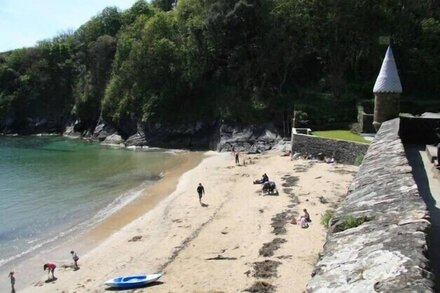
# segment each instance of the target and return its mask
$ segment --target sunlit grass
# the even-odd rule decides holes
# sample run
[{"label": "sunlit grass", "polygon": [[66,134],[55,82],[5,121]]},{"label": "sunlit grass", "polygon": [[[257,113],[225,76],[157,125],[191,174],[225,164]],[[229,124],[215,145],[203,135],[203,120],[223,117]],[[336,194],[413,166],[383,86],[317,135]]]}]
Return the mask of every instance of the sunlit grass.
[{"label": "sunlit grass", "polygon": [[360,135],[359,135],[347,130],[331,130],[329,131],[313,131],[313,133],[312,134],[320,137],[350,141],[358,142],[363,143],[369,143],[371,142],[365,139]]}]

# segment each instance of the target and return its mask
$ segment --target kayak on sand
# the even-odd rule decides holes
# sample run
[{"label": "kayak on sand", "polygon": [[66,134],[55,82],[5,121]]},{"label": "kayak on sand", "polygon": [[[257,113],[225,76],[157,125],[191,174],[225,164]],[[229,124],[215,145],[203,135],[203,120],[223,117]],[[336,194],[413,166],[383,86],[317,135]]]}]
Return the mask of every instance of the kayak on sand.
[{"label": "kayak on sand", "polygon": [[140,275],[136,275],[122,276],[111,279],[105,282],[105,285],[112,287],[123,288],[131,288],[140,287],[153,282],[157,281],[163,274],[161,271],[160,273],[145,275],[147,274]]}]

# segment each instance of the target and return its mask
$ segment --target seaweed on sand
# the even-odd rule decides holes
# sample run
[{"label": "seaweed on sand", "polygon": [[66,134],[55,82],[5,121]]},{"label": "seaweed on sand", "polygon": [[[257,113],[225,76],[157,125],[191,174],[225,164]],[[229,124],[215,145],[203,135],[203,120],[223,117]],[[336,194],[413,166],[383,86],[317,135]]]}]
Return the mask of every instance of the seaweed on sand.
[{"label": "seaweed on sand", "polygon": [[270,293],[275,292],[275,286],[263,281],[257,281],[249,288],[244,290],[245,292],[260,293]]},{"label": "seaweed on sand", "polygon": [[281,244],[287,242],[285,239],[281,238],[276,238],[271,241],[272,242],[264,243],[262,248],[260,248],[259,253],[260,256],[269,257],[274,255],[274,251],[280,248]]},{"label": "seaweed on sand", "polygon": [[264,260],[266,261],[259,262],[255,262],[254,265],[254,272],[253,276],[257,278],[264,278],[277,277],[277,268],[281,263],[281,262],[270,260]]}]

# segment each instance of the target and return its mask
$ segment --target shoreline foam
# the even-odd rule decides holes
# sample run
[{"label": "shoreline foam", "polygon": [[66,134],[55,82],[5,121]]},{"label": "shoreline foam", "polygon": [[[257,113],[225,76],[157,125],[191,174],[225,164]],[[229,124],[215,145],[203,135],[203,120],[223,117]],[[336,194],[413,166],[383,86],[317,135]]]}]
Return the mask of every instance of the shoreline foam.
[{"label": "shoreline foam", "polygon": [[[68,253],[72,248],[84,255],[107,237],[115,230],[127,224],[140,215],[139,209],[153,205],[148,201],[157,201],[165,194],[158,194],[152,195],[151,192],[157,189],[156,184],[161,185],[173,184],[172,181],[183,172],[194,167],[201,159],[202,153],[196,153],[182,152],[164,165],[160,180],[150,181],[148,185],[144,181],[140,186],[133,188],[116,198],[90,219],[85,221],[74,227],[40,243],[36,243],[34,247],[5,264],[1,271],[6,272],[10,270],[15,270],[18,275],[24,275],[20,281],[25,283],[20,287],[30,285],[39,279],[41,264],[47,261],[54,261],[60,265],[66,265],[71,261]],[[3,283],[0,286],[0,291],[8,289],[7,284]],[[118,204],[121,199],[124,202]],[[174,165],[178,165],[177,169]]]}]

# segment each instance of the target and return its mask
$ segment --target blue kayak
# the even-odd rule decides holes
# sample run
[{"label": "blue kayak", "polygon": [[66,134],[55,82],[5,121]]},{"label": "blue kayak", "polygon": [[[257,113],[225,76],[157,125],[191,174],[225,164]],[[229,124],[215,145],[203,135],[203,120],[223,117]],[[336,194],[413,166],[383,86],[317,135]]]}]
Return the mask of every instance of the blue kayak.
[{"label": "blue kayak", "polygon": [[105,285],[112,287],[123,288],[134,288],[144,286],[150,283],[157,281],[163,274],[161,271],[160,273],[145,275],[147,274],[141,275],[136,275],[122,276],[111,279],[105,282]]}]

